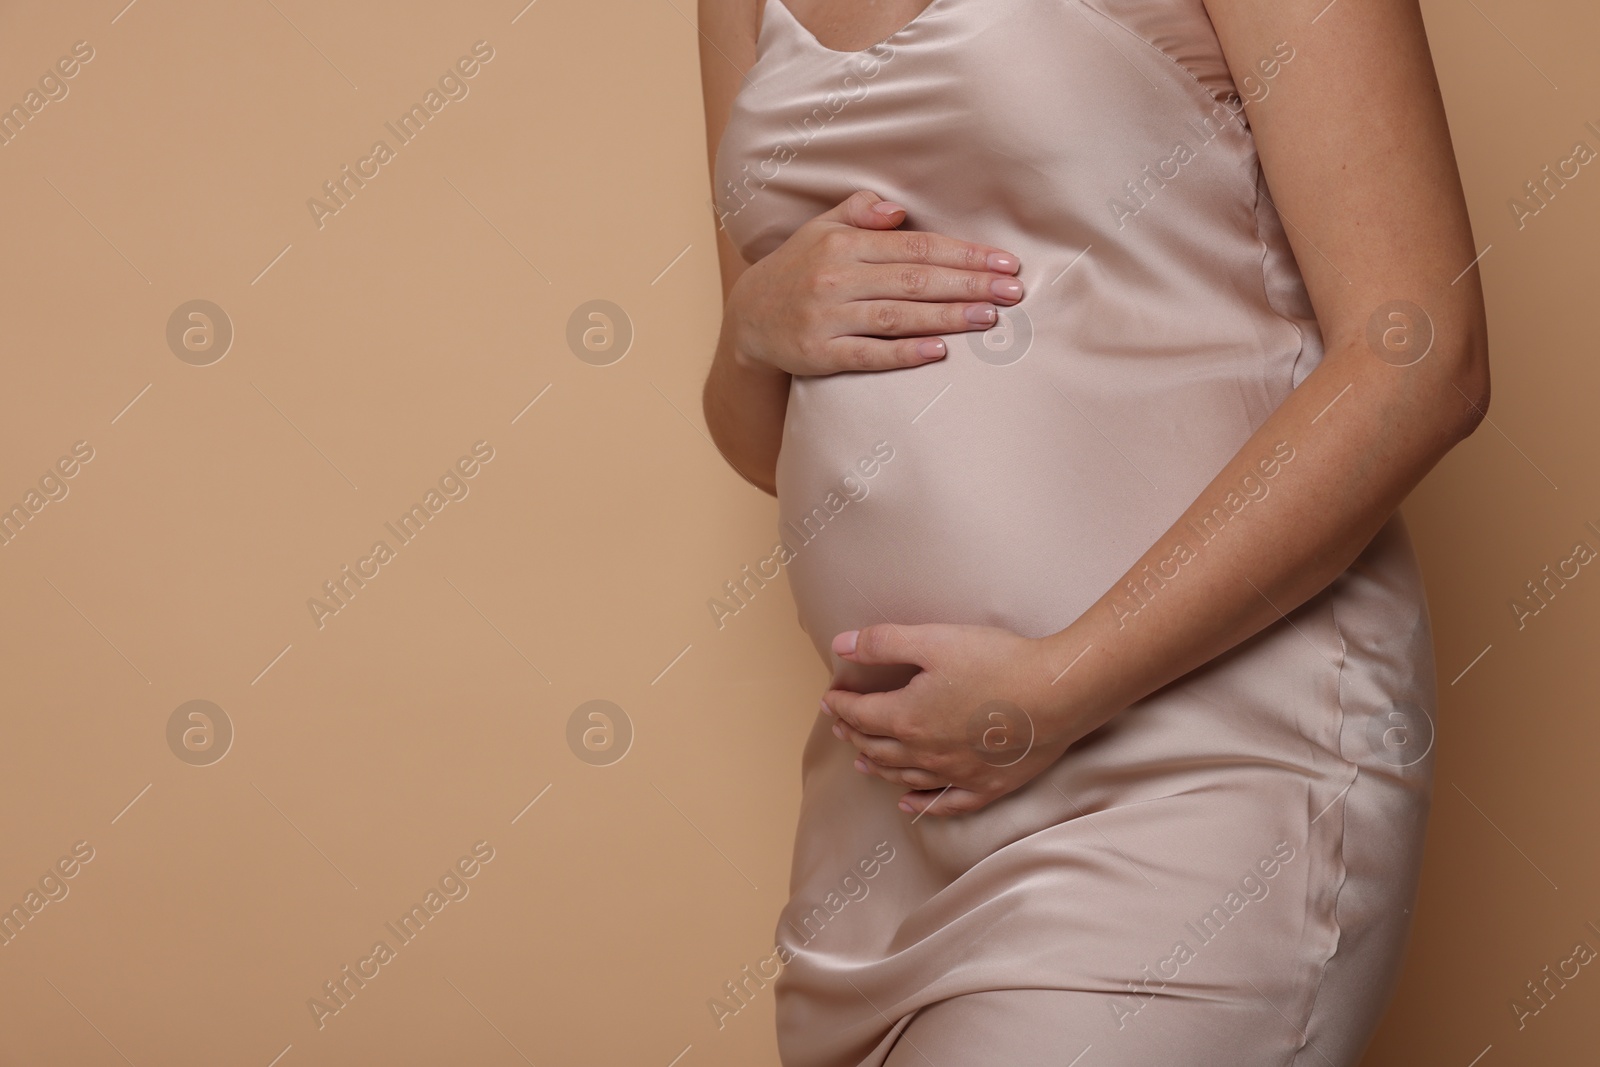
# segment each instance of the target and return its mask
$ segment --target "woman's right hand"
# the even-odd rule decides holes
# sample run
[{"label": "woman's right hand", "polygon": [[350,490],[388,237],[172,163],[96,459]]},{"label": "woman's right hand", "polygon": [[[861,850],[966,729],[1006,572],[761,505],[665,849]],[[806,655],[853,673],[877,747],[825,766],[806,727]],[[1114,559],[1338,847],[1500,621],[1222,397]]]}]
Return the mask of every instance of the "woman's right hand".
[{"label": "woman's right hand", "polygon": [[944,357],[946,345],[936,335],[990,328],[997,319],[996,305],[1013,305],[1023,297],[1016,254],[930,232],[897,231],[906,209],[863,190],[799,227],[782,245],[742,272],[730,291],[725,321],[734,329],[734,358],[797,375],[827,375],[844,371],[875,371],[918,365]]}]

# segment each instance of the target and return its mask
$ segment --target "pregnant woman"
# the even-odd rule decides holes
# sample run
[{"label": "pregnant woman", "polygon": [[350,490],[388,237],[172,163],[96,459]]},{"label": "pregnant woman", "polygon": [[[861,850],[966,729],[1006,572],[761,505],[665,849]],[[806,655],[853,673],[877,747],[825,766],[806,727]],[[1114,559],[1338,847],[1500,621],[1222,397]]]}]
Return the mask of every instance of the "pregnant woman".
[{"label": "pregnant woman", "polygon": [[731,466],[779,502],[774,561],[786,571],[803,626],[832,673],[801,761],[803,789],[788,904],[778,920],[778,1042],[786,1067],[1355,1065],[1396,983],[1415,896],[1431,785],[1436,685],[1425,591],[1397,506],[1430,468],[1484,418],[1490,385],[1477,257],[1420,14],[1411,0],[700,0],[701,54],[725,295],[724,325],[703,398],[709,427]]}]

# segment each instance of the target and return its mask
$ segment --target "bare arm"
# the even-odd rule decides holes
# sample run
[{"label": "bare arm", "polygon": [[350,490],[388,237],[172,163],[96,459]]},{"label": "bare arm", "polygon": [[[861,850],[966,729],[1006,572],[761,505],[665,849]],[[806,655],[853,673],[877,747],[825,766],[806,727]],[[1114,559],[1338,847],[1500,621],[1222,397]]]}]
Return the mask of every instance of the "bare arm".
[{"label": "bare arm", "polygon": [[[1137,581],[1146,565],[1168,567],[1176,541],[1195,541],[1184,525],[1219,506],[1281,441],[1295,456],[1272,481],[1269,496],[1240,510],[1214,542],[1207,542],[1146,610],[1127,618],[1130,597],[1121,583],[1054,641],[1063,666],[1089,644],[1102,653],[1084,658],[1098,709],[1108,716],[1264,628],[1320,591],[1344,571],[1423,476],[1482,420],[1490,398],[1485,316],[1468,215],[1420,13],[1414,0],[1342,4],[1311,25],[1304,7],[1271,0],[1208,0],[1208,7],[1237,83],[1282,40],[1296,48],[1295,65],[1260,102],[1246,104],[1263,170],[1306,282],[1326,343],[1326,358],[1264,423],[1172,529],[1124,577]],[[1369,323],[1384,305],[1403,300],[1420,306],[1433,325],[1433,349],[1423,358],[1369,342]],[[1411,343],[1427,328],[1417,321]]]},{"label": "bare arm", "polygon": [[[789,374],[741,357],[734,347],[727,314],[732,288],[748,266],[733,246],[726,232],[718,225],[716,237],[723,292],[724,319],[715,353],[702,393],[703,411],[713,440],[728,462],[749,482],[767,493],[776,495],[774,476],[787,403]],[[708,144],[708,170],[714,167],[716,147],[730,115],[732,102],[754,60],[759,10],[757,0],[699,0],[700,60]]]}]

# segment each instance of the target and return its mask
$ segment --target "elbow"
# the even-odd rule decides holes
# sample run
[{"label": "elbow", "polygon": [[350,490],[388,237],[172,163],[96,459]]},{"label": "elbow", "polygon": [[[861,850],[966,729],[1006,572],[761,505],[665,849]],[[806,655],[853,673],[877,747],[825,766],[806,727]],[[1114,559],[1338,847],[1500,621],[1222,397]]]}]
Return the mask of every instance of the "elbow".
[{"label": "elbow", "polygon": [[765,473],[749,470],[737,463],[724,451],[723,457],[730,467],[744,479],[747,483],[768,495],[776,498],[778,494],[774,480]]},{"label": "elbow", "polygon": [[777,496],[775,477],[768,476],[776,472],[753,472],[740,463],[736,457],[737,451],[722,424],[720,406],[715,402],[709,381],[702,393],[702,412],[711,442],[726,464],[752,486],[773,497]]},{"label": "elbow", "polygon": [[1487,340],[1476,332],[1453,361],[1450,378],[1452,386],[1449,402],[1452,408],[1459,411],[1459,417],[1456,421],[1458,439],[1464,439],[1472,434],[1486,418],[1491,396],[1491,383]]},{"label": "elbow", "polygon": [[[716,414],[716,406],[713,401],[712,389],[710,376],[702,383],[701,400],[701,412],[708,432],[714,441],[717,437]],[[721,452],[721,445],[717,447]]]}]

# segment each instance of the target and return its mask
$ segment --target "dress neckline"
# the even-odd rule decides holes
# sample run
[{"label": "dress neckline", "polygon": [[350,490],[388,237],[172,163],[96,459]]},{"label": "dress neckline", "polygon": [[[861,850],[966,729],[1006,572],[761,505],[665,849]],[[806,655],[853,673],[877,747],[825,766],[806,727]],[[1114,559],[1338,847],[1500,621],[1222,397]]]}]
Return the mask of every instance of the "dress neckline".
[{"label": "dress neckline", "polygon": [[821,51],[837,56],[854,56],[864,54],[891,42],[912,30],[933,10],[945,4],[948,0],[932,0],[908,22],[893,33],[879,41],[860,49],[848,50],[832,48],[824,44],[802,23],[797,19],[783,0],[765,0],[761,29],[757,38],[764,36],[770,22],[773,8],[781,10],[781,18],[796,30],[802,39]]}]

